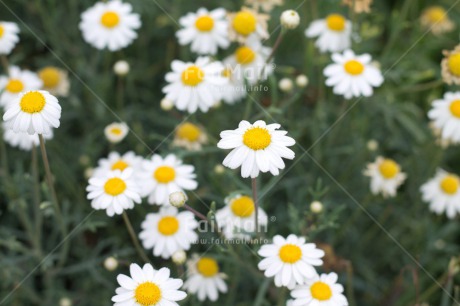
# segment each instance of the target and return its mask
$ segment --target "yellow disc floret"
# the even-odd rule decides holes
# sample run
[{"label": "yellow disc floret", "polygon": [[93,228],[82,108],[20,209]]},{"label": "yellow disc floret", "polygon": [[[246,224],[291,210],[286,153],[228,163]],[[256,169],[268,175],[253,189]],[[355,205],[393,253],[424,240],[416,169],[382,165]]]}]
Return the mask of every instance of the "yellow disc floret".
[{"label": "yellow disc floret", "polygon": [[196,266],[199,273],[204,276],[206,277],[210,277],[215,276],[218,272],[219,274],[219,268],[217,263],[214,259],[207,257],[201,257],[203,258],[199,259]]},{"label": "yellow disc floret", "polygon": [[460,77],[460,52],[458,53],[454,53],[449,56],[447,61],[447,65],[450,72],[454,75]]},{"label": "yellow disc floret", "polygon": [[39,92],[35,91],[31,91],[23,95],[20,102],[20,107],[23,112],[31,114],[38,113],[42,111],[46,104],[46,101],[44,95]]},{"label": "yellow disc floret", "polygon": [[49,88],[53,88],[57,86],[59,84],[60,80],[60,75],[59,70],[53,67],[46,67],[39,72],[39,76],[42,81],[43,81],[44,87]]},{"label": "yellow disc floret", "polygon": [[119,160],[112,165],[111,170],[120,170],[122,171],[129,167],[129,165],[124,161],[120,159],[121,160]]},{"label": "yellow disc floret", "polygon": [[460,118],[460,100],[455,100],[453,101],[452,101],[449,108],[452,115],[458,118]]},{"label": "yellow disc floret", "polygon": [[441,180],[440,186],[443,192],[450,195],[456,194],[459,188],[460,182],[458,177],[453,175],[447,175],[446,177]]},{"label": "yellow disc floret", "polygon": [[364,70],[364,65],[358,61],[354,60],[349,60],[351,61],[347,61],[344,65],[344,68],[347,73],[351,75],[361,75]]},{"label": "yellow disc floret", "polygon": [[104,186],[105,193],[110,195],[112,196],[116,196],[121,194],[125,191],[126,187],[127,187],[125,182],[122,179],[115,177],[107,180]]},{"label": "yellow disc floret", "polygon": [[152,306],[157,304],[161,299],[162,294],[161,293],[161,289],[155,284],[151,282],[144,282],[136,287],[134,297],[137,303],[143,306]]},{"label": "yellow disc floret", "polygon": [[253,199],[247,196],[241,196],[241,197],[234,199],[231,203],[231,209],[234,215],[235,215],[242,218],[246,218],[251,216],[255,210],[254,203]]},{"label": "yellow disc floret", "polygon": [[4,34],[4,28],[1,24],[0,26],[0,38],[2,38]]},{"label": "yellow disc floret", "polygon": [[161,166],[157,168],[154,173],[154,178],[160,183],[166,184],[174,180],[175,178],[175,171],[172,167],[168,166]]},{"label": "yellow disc floret", "polygon": [[257,20],[256,16],[252,13],[248,11],[239,11],[235,16],[233,20],[233,27],[236,32],[244,36],[247,36],[254,32],[255,32],[257,24]]},{"label": "yellow disc floret", "polygon": [[266,148],[270,145],[271,141],[271,136],[267,129],[259,127],[254,127],[249,129],[244,133],[243,138],[243,143],[248,147],[253,150],[262,150]]},{"label": "yellow disc floret", "polygon": [[18,79],[10,79],[7,85],[6,86],[5,90],[11,93],[19,93],[24,90],[24,85],[22,81]]},{"label": "yellow disc floret", "polygon": [[158,230],[162,235],[169,236],[174,234],[178,231],[179,227],[179,222],[176,217],[170,216],[166,216],[161,219],[158,224]]},{"label": "yellow disc floret", "polygon": [[182,81],[184,85],[189,86],[194,86],[192,87],[199,85],[204,79],[204,71],[199,68],[199,67],[193,65],[193,66],[188,67],[187,69],[182,72]]},{"label": "yellow disc floret", "polygon": [[200,138],[201,132],[200,128],[197,126],[191,123],[186,122],[180,125],[177,129],[176,134],[178,138],[183,139],[184,139],[191,142],[195,142]]},{"label": "yellow disc floret", "polygon": [[329,285],[323,282],[319,281],[311,285],[310,289],[312,297],[317,300],[321,301],[325,301],[329,300],[332,296],[332,291]]},{"label": "yellow disc floret", "polygon": [[207,32],[211,31],[214,27],[214,22],[213,18],[207,15],[205,15],[198,18],[197,19],[195,23],[196,28],[200,31],[203,32]]},{"label": "yellow disc floret", "polygon": [[112,28],[116,27],[119,23],[120,22],[120,18],[118,14],[117,13],[112,11],[107,11],[109,12],[105,12],[101,17],[101,24],[107,28]]},{"label": "yellow disc floret", "polygon": [[433,23],[433,24],[441,22],[445,20],[447,16],[447,13],[444,8],[443,8],[439,6],[432,6],[425,11],[425,13],[431,23]]},{"label": "yellow disc floret", "polygon": [[255,60],[256,54],[250,47],[244,46],[239,48],[238,48],[235,53],[235,56],[238,63],[244,65],[252,63]]},{"label": "yellow disc floret", "polygon": [[329,29],[335,31],[343,31],[345,28],[346,23],[346,19],[341,15],[337,14],[331,14],[326,18],[326,22]]},{"label": "yellow disc floret", "polygon": [[301,259],[302,255],[302,251],[299,246],[292,244],[287,244],[283,246],[282,246],[279,251],[279,256],[282,262],[291,264],[295,263]]},{"label": "yellow disc floret", "polygon": [[399,165],[394,161],[390,159],[385,159],[380,163],[379,168],[380,174],[386,179],[391,179],[393,178],[399,173],[400,169]]}]

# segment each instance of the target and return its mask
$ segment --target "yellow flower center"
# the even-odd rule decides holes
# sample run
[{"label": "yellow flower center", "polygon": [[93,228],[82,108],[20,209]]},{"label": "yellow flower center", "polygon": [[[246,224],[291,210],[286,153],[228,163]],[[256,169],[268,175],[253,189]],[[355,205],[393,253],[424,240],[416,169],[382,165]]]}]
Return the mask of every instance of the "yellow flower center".
[{"label": "yellow flower center", "polygon": [[175,172],[175,171],[172,167],[166,166],[161,166],[157,168],[154,173],[154,178],[160,183],[166,184],[174,180],[176,175]]},{"label": "yellow flower center", "polygon": [[127,163],[120,159],[121,160],[119,160],[112,165],[111,170],[120,170],[122,171],[129,167],[129,165]]},{"label": "yellow flower center", "polygon": [[335,31],[343,31],[345,28],[346,23],[346,19],[341,15],[337,14],[331,14],[326,18],[326,22],[329,29]]},{"label": "yellow flower center", "polygon": [[15,79],[10,79],[5,89],[6,89],[6,91],[13,93],[19,93],[24,90],[24,85],[21,80]]},{"label": "yellow flower center", "polygon": [[219,272],[219,268],[217,263],[214,259],[207,257],[202,257],[197,263],[197,269],[199,273],[206,277],[211,277],[215,275]]},{"label": "yellow flower center", "polygon": [[270,145],[271,141],[271,136],[266,128],[254,127],[252,128],[247,130],[243,136],[243,143],[248,147],[253,150],[262,150],[266,148]]},{"label": "yellow flower center", "polygon": [[4,28],[1,24],[0,26],[0,38],[3,37],[4,32]]},{"label": "yellow flower center", "polygon": [[121,135],[122,133],[122,129],[115,127],[110,130],[112,134],[117,135]]},{"label": "yellow flower center", "polygon": [[299,246],[291,244],[286,244],[280,248],[279,255],[280,259],[285,263],[293,264],[294,263],[300,260],[302,256],[302,252]]},{"label": "yellow flower center", "polygon": [[235,54],[237,62],[240,64],[244,65],[252,63],[255,60],[256,54],[251,48],[244,46],[239,48],[238,48]]},{"label": "yellow flower center", "polygon": [[234,215],[235,215],[242,218],[246,218],[250,216],[251,216],[255,209],[253,199],[247,196],[242,196],[232,201],[231,205],[231,209]]},{"label": "yellow flower center", "polygon": [[168,216],[164,217],[159,221],[158,226],[158,230],[162,235],[169,236],[174,234],[178,231],[179,227],[179,223],[176,217]]},{"label": "yellow flower center", "polygon": [[399,173],[400,169],[399,165],[394,161],[390,159],[384,159],[379,166],[379,170],[381,174],[385,179],[389,179],[393,178]]},{"label": "yellow flower center", "polygon": [[450,110],[452,115],[458,118],[460,118],[460,100],[454,100],[450,105]]},{"label": "yellow flower center", "polygon": [[195,24],[196,28],[200,31],[203,32],[207,32],[211,31],[214,27],[214,19],[207,15],[197,18]]},{"label": "yellow flower center", "polygon": [[312,297],[317,300],[321,301],[325,301],[329,300],[332,296],[332,291],[329,285],[323,282],[319,281],[311,285],[310,289]]},{"label": "yellow flower center", "polygon": [[155,284],[151,282],[146,282],[139,285],[138,286],[135,291],[135,296],[134,296],[137,303],[143,306],[150,306],[155,305],[161,300],[162,292],[161,294],[161,289]]},{"label": "yellow flower center", "polygon": [[455,53],[450,55],[448,58],[447,64],[449,69],[452,74],[456,76],[460,76],[460,51],[459,53]]},{"label": "yellow flower center", "polygon": [[244,36],[248,36],[256,30],[257,20],[256,16],[252,13],[247,11],[241,11],[236,14],[233,20],[233,27],[236,32]]},{"label": "yellow flower center", "polygon": [[45,97],[39,92],[35,91],[31,91],[23,95],[20,102],[20,107],[23,112],[31,114],[41,112],[45,106],[46,102]]},{"label": "yellow flower center", "polygon": [[191,142],[194,142],[198,140],[201,134],[201,132],[199,128],[195,125],[191,123],[184,123],[179,126],[177,130],[176,134],[178,138],[187,140]]},{"label": "yellow flower center", "polygon": [[105,193],[110,195],[112,196],[116,196],[121,194],[125,191],[126,187],[127,187],[125,182],[122,179],[114,177],[116,178],[112,178],[108,179],[104,186]]},{"label": "yellow flower center", "polygon": [[358,61],[354,60],[349,60],[351,61],[347,61],[344,65],[344,68],[347,73],[351,75],[361,75],[364,70],[364,65]]},{"label": "yellow flower center", "polygon": [[225,68],[222,72],[222,76],[228,78],[230,78],[232,75],[232,70],[229,68]]},{"label": "yellow flower center", "polygon": [[452,195],[456,193],[457,193],[460,183],[458,177],[457,177],[453,175],[448,175],[441,181],[440,185],[441,189],[447,194]]},{"label": "yellow flower center", "polygon": [[49,88],[53,88],[57,86],[59,84],[60,80],[60,75],[59,70],[53,67],[46,67],[39,72],[39,76],[40,78],[43,82],[44,83],[44,87]]},{"label": "yellow flower center", "polygon": [[111,11],[107,11],[109,12],[106,12],[102,15],[101,20],[102,25],[106,27],[107,28],[113,28],[118,25],[120,21],[120,17],[119,16],[116,12]]},{"label": "yellow flower center", "polygon": [[434,6],[427,9],[426,14],[431,23],[436,23],[441,22],[446,19],[446,12],[442,7],[438,6]]},{"label": "yellow flower center", "polygon": [[182,81],[184,85],[189,86],[196,86],[198,85],[203,81],[204,77],[204,71],[199,68],[200,67],[194,66],[189,66],[182,74]]}]

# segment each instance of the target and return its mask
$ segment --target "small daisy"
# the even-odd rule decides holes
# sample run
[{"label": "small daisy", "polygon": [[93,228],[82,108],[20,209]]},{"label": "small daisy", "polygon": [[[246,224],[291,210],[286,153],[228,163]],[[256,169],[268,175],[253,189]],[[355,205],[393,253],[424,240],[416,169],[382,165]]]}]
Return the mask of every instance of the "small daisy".
[{"label": "small daisy", "polygon": [[430,30],[434,35],[439,35],[451,31],[455,28],[455,24],[449,17],[446,10],[440,6],[431,6],[424,10],[420,18],[420,21],[423,27]]},{"label": "small daisy", "polygon": [[3,118],[6,127],[11,129],[15,132],[26,132],[31,135],[36,134],[41,134],[46,135],[52,133],[51,128],[58,128],[60,124],[61,108],[56,98],[45,91],[30,91],[22,93],[7,105]]},{"label": "small daisy", "polygon": [[173,71],[166,74],[166,81],[170,84],[162,89],[166,95],[166,99],[173,101],[178,110],[184,111],[186,110],[190,113],[196,112],[198,108],[203,112],[207,112],[209,108],[215,105],[221,98],[220,86],[225,85],[228,80],[221,75],[225,67],[219,62],[211,62],[210,57],[199,57],[195,63],[187,63],[177,60],[173,61],[171,65]]},{"label": "small daisy", "polygon": [[221,139],[217,145],[220,149],[233,149],[223,161],[223,165],[231,169],[235,169],[241,166],[241,174],[243,178],[249,177],[254,178],[258,176],[260,171],[264,173],[269,171],[273,175],[278,175],[280,169],[284,169],[285,165],[282,158],[291,159],[295,158],[295,153],[287,147],[293,146],[296,142],[293,138],[286,136],[287,131],[278,131],[280,124],[267,124],[263,121],[259,120],[252,124],[244,120],[240,122],[239,127],[235,130],[229,130],[223,131],[220,135]]},{"label": "small daisy", "polygon": [[4,55],[8,55],[13,49],[16,45],[19,40],[19,36],[18,35],[20,31],[19,28],[16,23],[10,22],[6,22],[2,21],[1,23],[0,21],[0,54]]},{"label": "small daisy", "polygon": [[131,4],[123,2],[119,0],[111,0],[107,2],[98,2],[92,7],[85,11],[81,16],[81,20],[79,27],[86,42],[98,49],[102,49],[107,48],[111,51],[116,51],[124,48],[131,44],[133,40],[138,37],[135,31],[141,27],[140,15],[133,13]]},{"label": "small daisy", "polygon": [[342,95],[347,99],[363,96],[368,97],[373,94],[373,87],[379,87],[384,81],[383,76],[378,68],[375,67],[371,62],[372,58],[369,54],[355,55],[353,51],[347,49],[343,54],[335,53],[332,56],[334,63],[327,66],[324,71],[324,75],[327,77],[326,81],[326,85],[333,88],[333,92],[338,95]]},{"label": "small daisy", "polygon": [[456,215],[460,213],[460,178],[456,175],[445,171],[441,169],[438,169],[435,177],[431,179],[420,188],[423,200],[430,203],[430,210],[439,215],[445,212],[449,219],[453,219]]},{"label": "small daisy", "polygon": [[118,143],[122,141],[127,135],[129,132],[129,128],[127,124],[123,122],[117,123],[119,122],[114,122],[105,127],[104,132],[105,135],[108,141],[112,143]]},{"label": "small daisy", "polygon": [[219,294],[219,292],[226,293],[228,289],[226,282],[225,284],[226,275],[220,272],[218,264],[216,260],[210,257],[199,257],[198,255],[194,254],[191,259],[187,261],[187,279],[184,284],[183,288],[190,294],[197,294],[198,299],[201,301],[208,299],[211,301],[217,301]]},{"label": "small daisy", "polygon": [[21,93],[25,91],[34,90],[38,90],[42,88],[43,84],[39,77],[34,73],[30,71],[26,70],[21,70],[19,67],[13,66],[9,68],[9,76],[0,76],[0,91],[2,91],[0,98],[0,106],[6,106],[10,103]]},{"label": "small daisy", "polygon": [[202,128],[197,125],[193,124],[189,122],[184,122],[177,127],[175,133],[175,137],[173,141],[173,145],[179,147],[183,147],[191,151],[196,151],[201,150],[203,144],[207,143],[207,137],[206,133]]},{"label": "small daisy", "polygon": [[47,91],[56,96],[66,97],[69,94],[70,84],[67,72],[61,69],[54,67],[49,66],[42,69],[38,72],[38,77],[42,80],[43,84],[43,89]]},{"label": "small daisy", "polygon": [[[244,195],[235,195],[225,199],[226,206],[216,212],[216,219],[219,226],[223,228],[223,232],[227,239],[242,239],[246,240],[251,238],[251,234],[255,232],[255,219],[254,221],[255,207],[254,202],[252,198]],[[259,207],[258,212],[259,227],[266,227],[268,219],[266,213]]]},{"label": "small daisy", "polygon": [[196,189],[198,185],[195,179],[194,166],[190,165],[184,165],[181,160],[171,153],[163,159],[160,155],[154,154],[150,160],[144,160],[139,175],[144,196],[148,196],[148,203],[169,206],[169,195],[172,193],[177,191],[192,190]]},{"label": "small daisy", "polygon": [[305,238],[291,234],[286,239],[278,235],[274,236],[272,244],[263,245],[258,252],[259,256],[266,257],[258,263],[259,270],[263,270],[266,277],[274,277],[275,285],[278,287],[285,286],[291,289],[297,284],[303,285],[307,279],[315,278],[316,272],[314,266],[320,266],[323,262],[321,259],[325,254],[323,250],[318,249],[314,243],[305,243]]},{"label": "small daisy", "polygon": [[189,13],[178,21],[183,28],[176,33],[176,35],[179,40],[179,44],[184,45],[191,44],[191,49],[192,51],[201,55],[215,55],[219,48],[226,49],[229,47],[230,43],[227,37],[228,35],[228,22],[226,19],[226,13],[225,9],[220,8],[210,11],[204,8],[200,8],[196,13]]},{"label": "small daisy", "polygon": [[237,48],[233,55],[224,60],[225,67],[231,67],[231,72],[239,81],[239,82],[244,84],[245,79],[251,85],[255,85],[260,80],[266,80],[269,75],[273,72],[273,63],[266,63],[272,51],[270,47],[265,47],[261,44],[260,40],[251,38],[247,40],[246,44]]},{"label": "small daisy", "polygon": [[250,5],[257,11],[260,9],[265,10],[263,11],[268,12],[272,11],[275,6],[280,6],[284,4],[284,0],[246,0],[246,4]]},{"label": "small daisy", "polygon": [[143,160],[141,156],[137,156],[134,152],[130,151],[121,156],[118,152],[110,152],[107,158],[104,158],[98,161],[98,167],[94,171],[96,176],[102,175],[110,171],[118,170],[122,171],[128,168],[132,168],[135,174],[140,168],[141,164]]},{"label": "small daisy", "polygon": [[158,213],[151,213],[147,215],[141,226],[143,230],[140,232],[139,236],[145,249],[153,249],[153,255],[159,257],[166,259],[170,258],[174,253],[181,250],[185,251],[189,250],[192,243],[196,242],[198,236],[194,230],[198,227],[198,223],[195,219],[193,213],[186,211],[179,213],[176,207],[168,206],[170,207],[161,207]]},{"label": "small daisy", "polygon": [[441,130],[442,139],[449,140],[455,143],[460,142],[460,92],[447,92],[442,99],[435,100],[432,104],[432,109],[428,113],[428,117],[432,120],[435,127]]},{"label": "small daisy", "polygon": [[445,83],[449,85],[460,85],[460,45],[457,45],[454,50],[449,51],[445,50],[443,51],[444,57],[441,63],[442,72],[442,76]]},{"label": "small daisy", "polygon": [[130,264],[130,277],[122,274],[117,275],[117,281],[120,286],[116,290],[116,295],[112,297],[112,302],[114,302],[114,306],[178,306],[176,302],[185,299],[187,295],[184,291],[179,290],[183,283],[182,279],[176,279],[170,278],[170,270],[166,267],[156,271],[151,264],[145,264],[142,269],[138,264]]},{"label": "small daisy", "polygon": [[381,193],[385,197],[392,197],[396,196],[396,192],[398,187],[404,182],[407,176],[405,173],[401,172],[401,168],[395,161],[391,159],[387,159],[379,156],[374,163],[369,163],[366,170],[364,171],[364,175],[370,177],[371,179],[370,187],[373,194],[377,194]]},{"label": "small daisy", "polygon": [[340,14],[332,14],[324,19],[317,20],[312,22],[304,34],[309,38],[318,37],[315,44],[321,52],[340,52],[350,48],[351,44],[352,23]]},{"label": "small daisy", "polygon": [[141,204],[141,198],[139,192],[139,188],[133,176],[133,169],[129,168],[123,171],[118,170],[110,171],[100,176],[94,176],[89,179],[89,184],[86,189],[88,193],[87,197],[91,202],[92,207],[97,210],[101,210],[106,209],[107,215],[111,217],[115,214],[120,215],[125,210],[134,208],[134,203]]},{"label": "small daisy", "polygon": [[307,280],[305,285],[301,285],[297,286],[291,291],[291,295],[294,300],[292,304],[294,306],[347,306],[348,302],[346,298],[343,294],[344,289],[342,285],[337,283],[338,278],[337,274],[332,272],[328,274],[315,275],[314,278]]},{"label": "small daisy", "polygon": [[[26,151],[30,151],[34,147],[36,147],[40,145],[38,134],[30,135],[27,133],[21,132],[17,133],[10,129],[4,129],[4,139],[6,143],[13,147],[16,147],[22,150]],[[54,136],[52,132],[49,134],[44,136],[45,139],[50,139]]]},{"label": "small daisy", "polygon": [[231,65],[225,64],[226,67],[222,73],[222,75],[228,79],[228,83],[221,87],[222,99],[225,103],[229,104],[233,104],[243,99],[247,94],[245,83],[245,80],[238,75],[238,73],[235,73],[235,68],[230,66]]},{"label": "small daisy", "polygon": [[362,13],[370,13],[371,11],[370,7],[372,4],[373,0],[342,0],[343,5],[347,5],[355,10],[353,11],[359,14]]},{"label": "small daisy", "polygon": [[250,37],[254,37],[258,39],[269,39],[269,34],[267,30],[267,23],[271,16],[264,14],[260,14],[255,10],[244,7],[238,12],[228,14],[229,24],[229,37],[231,41],[235,41],[243,43]]}]

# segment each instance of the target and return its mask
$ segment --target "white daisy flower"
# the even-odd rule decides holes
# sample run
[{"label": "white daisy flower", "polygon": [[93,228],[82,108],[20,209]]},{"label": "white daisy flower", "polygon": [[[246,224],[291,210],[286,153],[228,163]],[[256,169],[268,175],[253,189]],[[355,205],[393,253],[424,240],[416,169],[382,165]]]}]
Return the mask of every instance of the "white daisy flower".
[{"label": "white daisy flower", "polygon": [[315,275],[314,278],[307,280],[305,285],[298,285],[290,292],[293,299],[292,306],[347,306],[348,302],[346,298],[343,294],[344,289],[342,285],[337,283],[338,277],[336,273],[333,272],[328,274]]},{"label": "white daisy flower", "polygon": [[115,214],[120,215],[125,210],[134,208],[134,203],[141,204],[141,198],[139,192],[139,188],[134,178],[132,168],[128,168],[123,171],[118,170],[110,171],[101,176],[94,176],[89,179],[89,184],[86,189],[88,193],[87,197],[91,202],[92,207],[97,210],[101,210],[106,209],[107,215],[111,217]]},{"label": "white daisy flower", "polygon": [[460,142],[460,92],[447,92],[442,99],[435,100],[432,104],[432,109],[428,113],[428,117],[432,120],[435,127],[441,130],[441,135],[442,139],[446,140],[450,140],[454,143]]},{"label": "white daisy flower", "polygon": [[385,158],[379,156],[374,163],[369,163],[366,170],[364,171],[364,175],[371,178],[370,189],[373,194],[377,194],[381,193],[385,197],[392,197],[396,196],[396,192],[398,188],[405,180],[407,176],[405,173],[401,172],[400,166],[394,160]]},{"label": "white daisy flower", "polygon": [[240,46],[235,52],[235,53],[224,60],[225,67],[230,67],[232,75],[238,79],[239,83],[245,84],[245,79],[250,85],[254,85],[261,80],[266,80],[269,75],[273,73],[273,61],[267,64],[267,60],[272,52],[272,48],[264,47],[259,39],[251,39],[253,38],[247,40],[245,45]]},{"label": "white daisy flower", "polygon": [[141,156],[137,156],[134,152],[130,151],[122,155],[117,152],[110,152],[107,158],[100,159],[98,163],[98,167],[94,171],[94,176],[99,176],[104,174],[110,171],[118,170],[122,171],[128,168],[132,168],[135,176],[137,171],[138,172],[141,166],[143,160]]},{"label": "white daisy flower", "polygon": [[297,284],[303,285],[307,279],[311,279],[315,277],[316,273],[314,266],[320,266],[323,262],[321,259],[325,254],[323,250],[318,249],[314,243],[305,243],[305,238],[291,234],[286,239],[279,235],[273,237],[273,244],[263,245],[258,252],[259,256],[266,257],[258,263],[258,268],[263,271],[266,277],[274,277],[275,285],[278,287],[285,286],[291,289]]},{"label": "white daisy flower", "polygon": [[205,8],[201,8],[195,13],[189,13],[180,19],[179,22],[183,28],[176,33],[180,45],[186,45],[191,44],[191,49],[192,51],[201,55],[215,55],[219,48],[226,49],[229,47],[230,43],[228,39],[228,22],[226,19],[226,9],[220,8],[210,11]]},{"label": "white daisy flower", "polygon": [[19,36],[18,35],[20,31],[19,28],[16,23],[10,22],[6,22],[2,21],[1,23],[0,21],[0,54],[5,55],[6,55],[10,54],[12,50],[13,50],[19,40]]},{"label": "white daisy flower", "polygon": [[[21,132],[17,133],[10,129],[4,129],[4,134],[3,136],[6,143],[13,147],[16,147],[22,150],[26,151],[30,151],[34,147],[36,147],[40,145],[38,134],[30,135],[27,133]],[[52,139],[53,135],[52,130],[51,133],[47,135],[44,135],[44,139]]]},{"label": "white daisy flower", "polygon": [[5,107],[10,103],[21,93],[25,91],[38,90],[42,88],[43,84],[39,77],[34,73],[30,71],[26,70],[22,70],[16,66],[10,66],[9,69],[9,76],[0,76],[0,91],[3,91],[0,96],[0,105]]},{"label": "white daisy flower", "polygon": [[188,211],[178,212],[177,208],[170,206],[168,207],[161,207],[158,213],[151,213],[147,215],[141,226],[143,230],[140,232],[139,236],[145,249],[153,249],[153,255],[159,257],[166,259],[170,258],[175,252],[182,250],[186,251],[190,249],[192,243],[196,242],[198,236],[195,230],[198,226],[198,223],[192,213]]},{"label": "white daisy flower", "polygon": [[38,73],[39,78],[43,81],[43,89],[47,91],[56,96],[66,97],[69,94],[70,84],[68,76],[67,71],[54,67],[49,66],[40,70]]},{"label": "white daisy flower", "polygon": [[187,279],[184,284],[183,288],[190,294],[197,294],[198,300],[203,301],[207,299],[211,301],[217,301],[220,292],[222,293],[226,293],[228,289],[227,285],[225,282],[226,276],[224,273],[220,273],[219,266],[216,260],[210,257],[201,257],[195,254],[194,254],[191,259],[187,261]]},{"label": "white daisy flower", "polygon": [[111,51],[116,51],[126,47],[131,44],[133,40],[137,38],[137,34],[135,30],[139,29],[141,25],[140,16],[132,12],[132,8],[131,4],[123,2],[119,0],[111,0],[107,2],[98,2],[92,7],[85,11],[81,16],[81,20],[79,27],[86,42],[98,49],[102,49],[107,48]]},{"label": "white daisy flower", "polygon": [[196,112],[198,108],[203,112],[207,112],[209,108],[215,105],[221,98],[220,86],[226,84],[227,79],[221,75],[225,67],[219,62],[211,62],[210,57],[199,57],[195,63],[186,63],[178,60],[174,60],[171,65],[173,71],[166,74],[166,81],[170,84],[162,88],[167,100],[171,100],[179,110],[185,111],[186,110],[190,113]]},{"label": "white daisy flower", "polygon": [[269,15],[259,13],[255,10],[243,6],[239,12],[230,13],[228,14],[229,26],[229,37],[231,41],[236,41],[240,43],[245,43],[247,39],[251,38],[262,39],[268,39],[270,35],[267,30],[268,26],[267,24],[270,17]]},{"label": "white daisy flower", "polygon": [[116,295],[112,297],[112,302],[114,302],[114,306],[179,306],[176,302],[186,298],[186,293],[179,290],[183,283],[182,279],[176,279],[170,278],[170,270],[167,268],[162,268],[158,270],[154,269],[151,264],[145,264],[142,269],[138,264],[130,264],[130,277],[120,273],[117,277],[118,284],[121,286],[116,289]]},{"label": "white daisy flower", "polygon": [[422,195],[422,199],[426,202],[430,203],[430,210],[439,215],[445,212],[448,218],[452,219],[456,217],[456,215],[460,213],[460,178],[456,175],[445,171],[441,169],[438,169],[435,177],[431,179],[420,188]]},{"label": "white daisy flower", "polygon": [[260,172],[267,173],[269,170],[272,175],[278,175],[280,169],[284,169],[285,165],[282,158],[291,159],[295,158],[295,153],[287,147],[295,145],[295,141],[293,138],[286,136],[287,132],[276,130],[282,127],[278,124],[267,124],[263,121],[259,120],[252,124],[244,120],[240,122],[239,127],[235,130],[229,130],[223,131],[220,135],[221,139],[217,145],[220,149],[233,149],[223,161],[223,165],[231,169],[235,169],[241,166],[241,174],[243,178],[249,177],[254,178],[258,176]]},{"label": "white daisy flower", "polygon": [[324,75],[327,77],[326,81],[326,85],[333,88],[333,92],[338,95],[342,95],[347,99],[363,96],[368,97],[373,94],[373,87],[379,87],[384,81],[383,76],[378,68],[371,64],[372,57],[369,54],[355,55],[353,51],[347,50],[342,54],[334,53],[332,56],[334,63],[327,66],[324,71]]},{"label": "white daisy flower", "polygon": [[315,44],[321,52],[340,52],[351,47],[352,23],[340,14],[332,14],[324,19],[317,20],[312,22],[304,34],[309,38],[318,37]]},{"label": "white daisy flower", "polygon": [[139,176],[140,182],[144,196],[148,197],[148,203],[169,206],[169,195],[172,193],[177,191],[192,190],[196,189],[198,185],[195,179],[194,166],[190,165],[184,165],[181,160],[171,153],[163,159],[160,155],[154,154],[150,160],[143,160]]},{"label": "white daisy flower", "polygon": [[6,106],[6,111],[3,117],[5,123],[5,127],[11,129],[16,132],[26,132],[31,135],[36,134],[41,134],[46,135],[52,132],[51,128],[58,128],[60,124],[61,108],[57,99],[46,91],[30,91],[22,93]]},{"label": "white daisy flower", "polygon": [[[251,197],[243,195],[235,195],[225,199],[226,206],[216,212],[216,219],[219,226],[223,228],[223,233],[227,239],[242,239],[246,240],[251,238],[251,234],[255,232],[255,219],[254,221],[255,207],[254,202]],[[258,221],[259,227],[266,227],[268,220],[266,213],[263,209],[259,208],[258,211]]]},{"label": "white daisy flower", "polygon": [[177,127],[175,132],[175,136],[173,142],[173,146],[186,148],[188,150],[193,151],[197,151],[201,150],[203,144],[207,143],[208,138],[206,132],[202,128],[197,125],[193,124],[189,122],[184,122]]},{"label": "white daisy flower", "polygon": [[222,99],[225,103],[229,104],[233,104],[243,99],[247,94],[247,92],[245,84],[245,80],[236,74],[234,72],[235,68],[230,66],[231,65],[226,64],[226,67],[222,73],[222,75],[228,79],[228,83],[221,87]]},{"label": "white daisy flower", "polygon": [[119,122],[115,122],[110,124],[105,127],[104,132],[105,135],[107,140],[112,143],[118,143],[122,141],[127,135],[129,132],[129,128],[127,124],[123,122],[117,123]]}]

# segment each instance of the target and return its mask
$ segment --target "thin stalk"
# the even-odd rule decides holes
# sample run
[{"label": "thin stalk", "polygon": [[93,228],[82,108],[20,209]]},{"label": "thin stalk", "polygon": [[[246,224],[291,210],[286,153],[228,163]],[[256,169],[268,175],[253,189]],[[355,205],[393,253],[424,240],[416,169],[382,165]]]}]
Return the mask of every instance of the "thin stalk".
[{"label": "thin stalk", "polygon": [[259,229],[258,224],[258,206],[257,187],[257,183],[256,178],[252,178],[252,192],[254,204],[255,212],[255,230],[257,234]]},{"label": "thin stalk", "polygon": [[39,184],[40,184],[38,172],[38,166],[37,151],[35,146],[33,146],[32,151],[32,168],[31,173],[32,171],[33,185],[33,194],[35,221],[35,233],[37,241],[41,242],[42,219],[42,215],[40,209],[40,188]]},{"label": "thin stalk", "polygon": [[200,219],[206,221],[208,221],[208,218],[204,215],[193,208],[186,204],[185,203],[184,208],[188,210],[198,217]]},{"label": "thin stalk", "polygon": [[138,254],[142,259],[145,263],[150,263],[150,261],[146,254],[144,250],[140,245],[134,230],[127,214],[124,210],[122,216],[132,241]]}]

